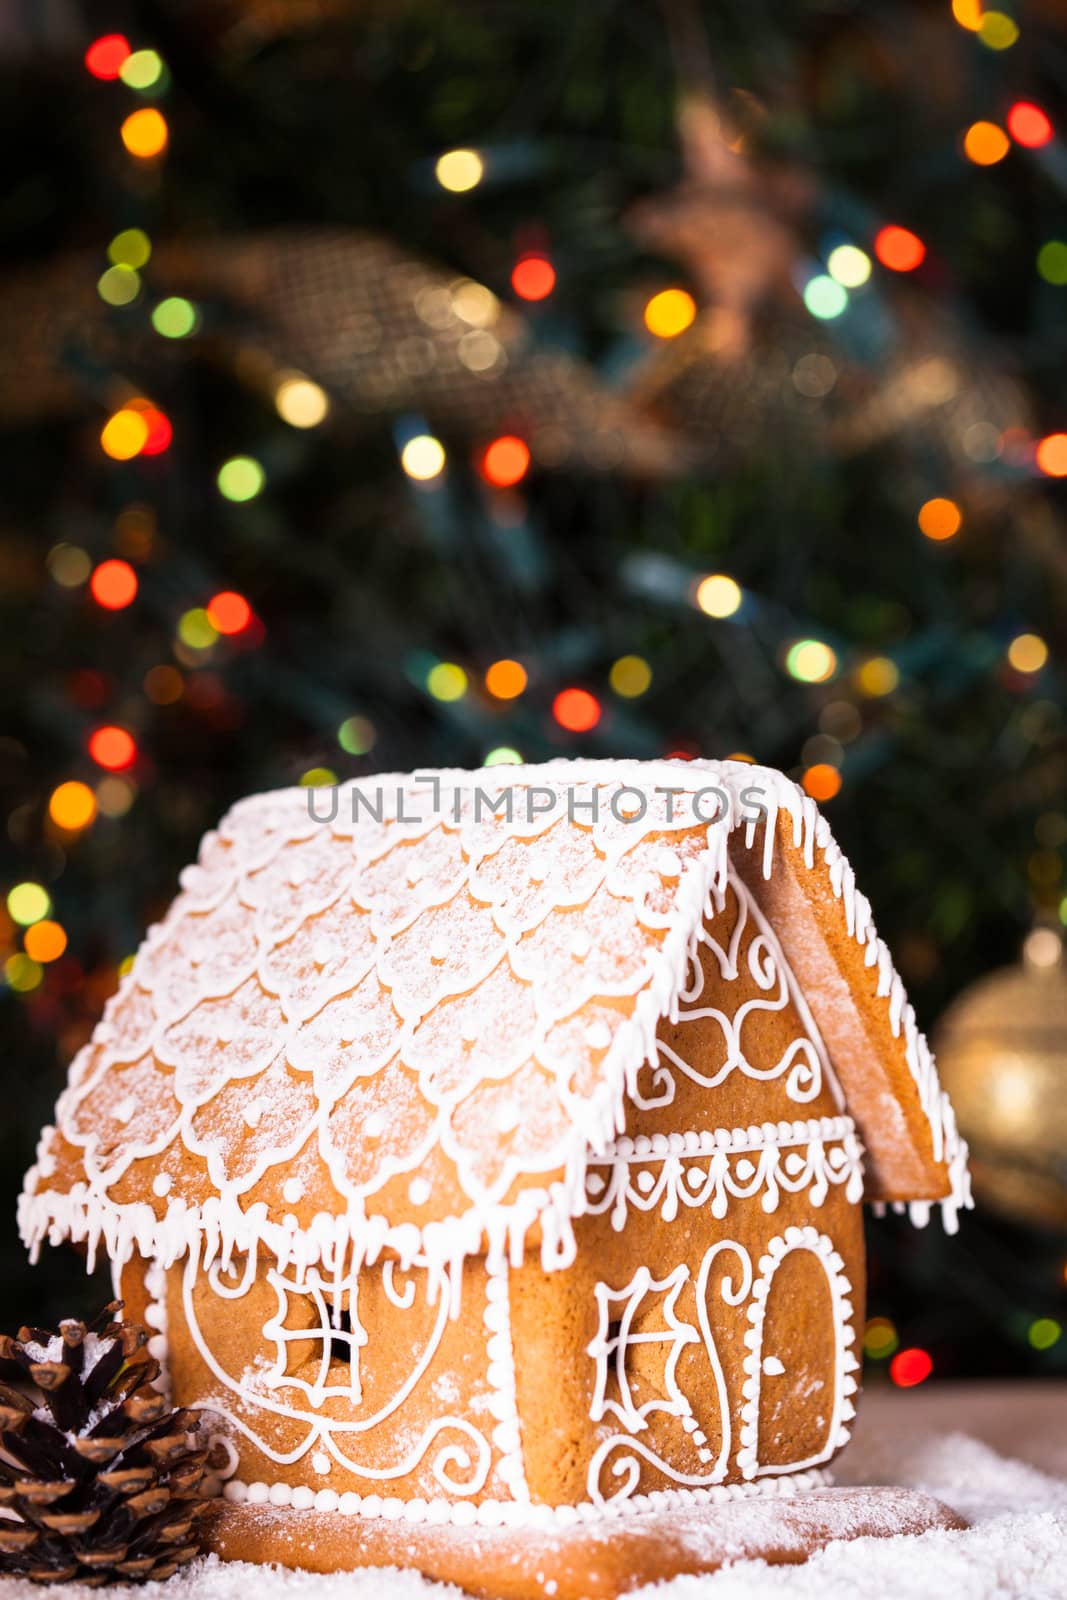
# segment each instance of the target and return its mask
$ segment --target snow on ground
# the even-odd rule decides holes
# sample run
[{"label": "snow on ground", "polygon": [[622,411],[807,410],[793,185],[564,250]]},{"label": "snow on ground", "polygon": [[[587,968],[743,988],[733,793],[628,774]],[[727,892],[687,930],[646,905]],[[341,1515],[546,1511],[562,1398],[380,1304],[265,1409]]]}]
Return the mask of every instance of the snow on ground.
[{"label": "snow on ground", "polygon": [[[645,1593],[657,1600],[941,1600],[1067,1600],[1067,1384],[1012,1385],[956,1386],[867,1395],[863,1402],[856,1439],[838,1465],[837,1478],[841,1484],[901,1484],[924,1489],[948,1503],[972,1525],[966,1531],[834,1543],[801,1566],[773,1567],[746,1561],[709,1576],[679,1578]],[[375,1570],[326,1576],[233,1564],[204,1557],[165,1584],[95,1589],[67,1586],[62,1600],[266,1600],[446,1600],[460,1591],[427,1582],[411,1571]],[[41,1600],[42,1590],[18,1580],[0,1582],[0,1600]]]}]

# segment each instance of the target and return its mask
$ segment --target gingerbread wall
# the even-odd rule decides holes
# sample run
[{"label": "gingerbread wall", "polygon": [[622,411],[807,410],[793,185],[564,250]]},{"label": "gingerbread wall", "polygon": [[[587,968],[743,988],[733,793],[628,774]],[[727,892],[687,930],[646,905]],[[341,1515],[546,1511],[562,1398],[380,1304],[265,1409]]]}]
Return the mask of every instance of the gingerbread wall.
[{"label": "gingerbread wall", "polygon": [[[506,1297],[478,1259],[463,1265],[459,1317],[451,1317],[447,1293],[428,1300],[429,1275],[419,1266],[405,1272],[394,1260],[362,1269],[359,1275],[354,1337],[347,1291],[340,1296],[346,1328],[326,1344],[322,1318],[334,1287],[311,1274],[280,1273],[265,1260],[246,1278],[244,1260],[235,1260],[232,1271],[198,1269],[194,1259],[177,1262],[164,1276],[169,1374],[175,1400],[211,1410],[218,1422],[217,1462],[241,1484],[289,1485],[298,1504],[320,1490],[404,1499],[509,1499],[516,1474],[517,1429],[499,1412],[499,1373],[490,1374],[491,1343],[507,1319]],[[149,1299],[132,1282],[141,1272],[132,1269],[125,1276],[134,1301]]]},{"label": "gingerbread wall", "polygon": [[743,888],[729,887],[722,910],[709,923],[675,1021],[660,1023],[658,1060],[640,1071],[613,1159],[590,1165],[587,1203],[594,1212],[577,1222],[577,1262],[564,1273],[545,1275],[531,1262],[511,1278],[512,1320],[526,1478],[532,1498],[567,1502],[715,1482],[822,1463],[843,1444],[853,1407],[864,1296],[861,1152],[820,1039],[775,938]]}]

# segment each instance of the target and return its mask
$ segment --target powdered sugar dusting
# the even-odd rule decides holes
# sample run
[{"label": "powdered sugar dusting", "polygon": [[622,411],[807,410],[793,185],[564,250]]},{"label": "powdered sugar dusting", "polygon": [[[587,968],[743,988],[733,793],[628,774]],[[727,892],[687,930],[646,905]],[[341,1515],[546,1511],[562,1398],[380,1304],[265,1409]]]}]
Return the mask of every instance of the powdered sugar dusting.
[{"label": "powdered sugar dusting", "polygon": [[[808,862],[825,874],[851,933],[877,971],[889,1029],[904,1036],[916,1094],[953,1176],[953,1205],[966,1202],[965,1154],[924,1042],[847,864],[812,802],[779,773],[735,763],[598,762],[515,769],[508,776],[512,815],[479,807],[486,773],[428,773],[343,784],[310,815],[307,790],[282,791],[241,802],[209,837],[164,922],[151,931],[56,1107],[66,1162],[52,1192],[43,1189],[58,1141],[44,1140],[44,1163],[29,1175],[19,1217],[28,1244],[72,1234],[111,1251],[172,1257],[209,1226],[236,1240],[289,1228],[280,1196],[287,1164],[305,1148],[315,1154],[316,1202],[326,1214],[349,1217],[358,1248],[402,1230],[436,1228],[422,1243],[450,1259],[488,1238],[519,1250],[530,1223],[540,1218],[547,1266],[570,1258],[570,1220],[583,1206],[585,1168],[622,1132],[636,1072],[655,1055],[658,1021],[676,1010],[702,921],[722,902],[731,829],[750,835],[765,821],[767,871],[772,870],[775,817],[786,815]],[[413,1167],[433,1158],[432,1200],[410,1201]],[[134,1161],[145,1161],[143,1201],[113,1192]],[[186,1179],[173,1196],[152,1181],[186,1160]]]}]

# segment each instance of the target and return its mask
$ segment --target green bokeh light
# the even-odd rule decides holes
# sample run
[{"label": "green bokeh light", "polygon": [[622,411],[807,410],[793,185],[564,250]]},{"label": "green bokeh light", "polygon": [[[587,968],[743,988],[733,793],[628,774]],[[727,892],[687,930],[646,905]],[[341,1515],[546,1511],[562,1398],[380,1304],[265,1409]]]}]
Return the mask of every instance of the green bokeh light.
[{"label": "green bokeh light", "polygon": [[252,457],[236,456],[226,461],[220,468],[217,475],[217,483],[221,494],[228,500],[239,503],[251,500],[261,492],[265,483],[265,473],[260,463]]},{"label": "green bokeh light", "polygon": [[175,296],[166,298],[155,307],[152,313],[152,323],[157,333],[164,337],[174,339],[183,338],[194,332],[198,325],[199,317],[195,306],[187,299]]}]

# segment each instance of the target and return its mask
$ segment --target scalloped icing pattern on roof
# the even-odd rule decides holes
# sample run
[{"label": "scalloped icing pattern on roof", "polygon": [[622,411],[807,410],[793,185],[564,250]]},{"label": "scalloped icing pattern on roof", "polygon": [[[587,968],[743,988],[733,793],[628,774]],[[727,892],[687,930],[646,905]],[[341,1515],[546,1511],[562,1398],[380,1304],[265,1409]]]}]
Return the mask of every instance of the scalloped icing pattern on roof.
[{"label": "scalloped icing pattern on roof", "polygon": [[[484,1247],[520,1260],[527,1231],[537,1222],[546,1266],[573,1257],[572,1219],[583,1211],[586,1167],[621,1132],[635,1076],[654,1055],[659,1019],[675,1016],[705,916],[723,904],[730,830],[743,828],[750,848],[765,817],[764,875],[771,873],[776,816],[786,814],[810,870],[819,853],[852,935],[877,973],[893,1034],[904,1034],[908,1063],[954,1192],[943,1208],[948,1227],[967,1198],[965,1154],[924,1040],[853,875],[813,802],[780,773],[737,763],[574,762],[496,772],[390,775],[340,786],[327,800],[298,789],[242,800],[207,838],[164,922],[152,928],[89,1044],[76,1060],[56,1111],[60,1135],[80,1152],[85,1177],[65,1194],[46,1189],[56,1164],[47,1133],[20,1204],[20,1226],[30,1247],[65,1234],[116,1254],[178,1255],[202,1232],[226,1254],[264,1244],[278,1257],[320,1259],[344,1245],[371,1261],[385,1248],[405,1257],[418,1247],[445,1264]],[[333,1188],[310,1227],[249,1192],[295,1163]],[[158,1201],[118,1202],[109,1192],[138,1159],[156,1161]],[[169,1150],[200,1158],[200,1193],[175,1194],[158,1164]],[[523,802],[509,818],[478,798],[499,778]]]}]

